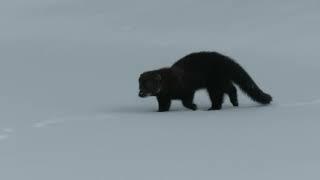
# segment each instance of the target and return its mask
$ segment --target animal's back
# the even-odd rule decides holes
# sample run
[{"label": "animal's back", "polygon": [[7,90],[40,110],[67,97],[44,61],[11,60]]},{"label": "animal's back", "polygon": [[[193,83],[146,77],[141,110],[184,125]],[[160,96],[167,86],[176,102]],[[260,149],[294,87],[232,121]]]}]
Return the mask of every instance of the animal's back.
[{"label": "animal's back", "polygon": [[193,53],[186,56],[174,63],[173,68],[178,68],[184,71],[190,84],[196,88],[203,88],[207,87],[208,83],[224,81],[226,82],[231,81],[232,67],[236,63],[230,58],[221,54],[214,52],[199,52],[197,53]]},{"label": "animal's back", "polygon": [[186,72],[204,74],[212,73],[221,71],[224,72],[228,71],[229,64],[234,64],[235,62],[228,57],[223,55],[216,52],[199,52],[197,53],[193,53],[186,56],[176,62],[172,67],[177,67],[182,69]]}]

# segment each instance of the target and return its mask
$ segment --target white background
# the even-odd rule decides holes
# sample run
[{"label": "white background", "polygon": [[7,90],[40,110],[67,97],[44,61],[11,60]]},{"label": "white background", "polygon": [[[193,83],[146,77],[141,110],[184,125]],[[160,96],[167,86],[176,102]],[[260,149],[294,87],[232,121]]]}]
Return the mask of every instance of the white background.
[{"label": "white background", "polygon": [[[158,1],[146,0],[124,1],[119,0],[0,0],[0,180],[176,180],[284,180],[319,179],[320,158],[319,129],[320,87],[319,82],[320,2],[308,0],[241,0],[187,0],[183,1],[165,0]],[[234,58],[245,67],[263,90],[274,96],[274,103],[270,106],[259,106],[241,94],[239,108],[233,108],[227,100],[224,109],[218,112],[206,111],[210,104],[206,92],[198,92],[195,100],[201,110],[193,112],[183,108],[179,102],[174,103],[172,111],[167,113],[156,113],[157,105],[155,99],[138,99],[138,77],[141,72],[170,65],[188,53],[201,50],[215,50]]]}]

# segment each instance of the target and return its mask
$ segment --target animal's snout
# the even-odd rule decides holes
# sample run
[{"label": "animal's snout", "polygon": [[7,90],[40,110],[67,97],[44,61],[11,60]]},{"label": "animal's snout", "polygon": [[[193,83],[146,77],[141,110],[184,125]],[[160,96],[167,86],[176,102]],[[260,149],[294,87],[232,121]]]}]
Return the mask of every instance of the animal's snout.
[{"label": "animal's snout", "polygon": [[139,97],[146,97],[147,95],[142,91],[139,92]]}]

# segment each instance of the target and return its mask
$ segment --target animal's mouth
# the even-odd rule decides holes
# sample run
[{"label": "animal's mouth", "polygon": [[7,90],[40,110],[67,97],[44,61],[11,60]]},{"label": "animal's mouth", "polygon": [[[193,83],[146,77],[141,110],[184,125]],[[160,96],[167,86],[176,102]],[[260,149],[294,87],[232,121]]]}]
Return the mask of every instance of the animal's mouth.
[{"label": "animal's mouth", "polygon": [[157,96],[161,91],[160,87],[156,92],[145,92],[141,90],[139,92],[139,97],[144,98],[144,97],[153,96]]},{"label": "animal's mouth", "polygon": [[156,93],[157,94],[159,94],[161,92],[161,88],[159,88]]},{"label": "animal's mouth", "polygon": [[139,93],[139,97],[144,98],[152,95],[150,93],[146,93],[141,91]]}]

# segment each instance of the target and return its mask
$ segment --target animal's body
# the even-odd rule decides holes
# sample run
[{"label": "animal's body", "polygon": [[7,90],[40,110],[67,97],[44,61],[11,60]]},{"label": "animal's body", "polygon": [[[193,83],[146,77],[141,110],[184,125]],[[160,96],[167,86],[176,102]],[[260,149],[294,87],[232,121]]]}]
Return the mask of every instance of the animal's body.
[{"label": "animal's body", "polygon": [[225,93],[229,96],[231,102],[234,106],[238,106],[237,90],[234,84],[236,84],[253,100],[262,104],[268,104],[272,101],[272,97],[261,90],[245,70],[240,65],[230,58],[216,52],[201,52],[190,54],[177,61],[171,67],[145,72],[139,78],[140,89],[139,96],[142,97],[153,96],[157,97],[160,112],[167,111],[170,109],[171,101],[175,99],[181,100],[184,106],[195,111],[197,107],[193,102],[195,92],[200,89],[207,89],[212,105],[211,110],[219,110],[222,106]]}]

